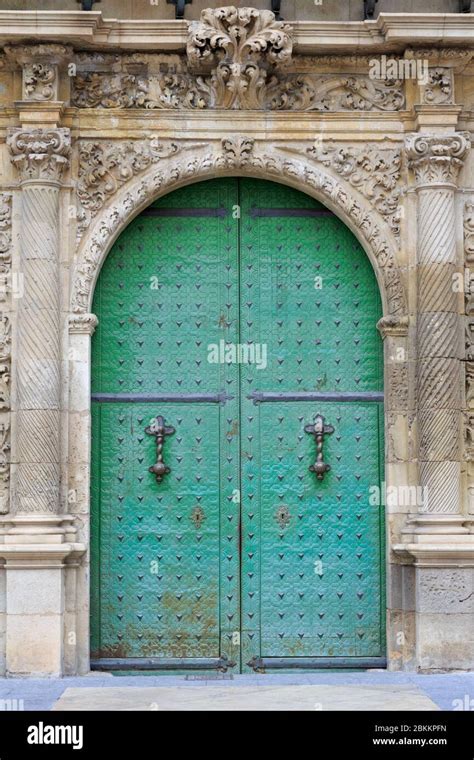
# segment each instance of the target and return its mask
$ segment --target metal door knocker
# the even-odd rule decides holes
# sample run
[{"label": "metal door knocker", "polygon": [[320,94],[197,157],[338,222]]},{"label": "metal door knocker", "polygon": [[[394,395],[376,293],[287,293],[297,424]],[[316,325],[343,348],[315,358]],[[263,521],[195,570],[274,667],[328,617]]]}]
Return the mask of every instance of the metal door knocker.
[{"label": "metal door knocker", "polygon": [[145,430],[148,435],[152,435],[156,437],[156,448],[157,460],[155,464],[149,468],[149,472],[155,474],[157,482],[161,483],[165,475],[171,471],[169,467],[164,464],[163,457],[163,449],[165,437],[175,433],[175,428],[171,426],[166,426],[165,419],[161,416],[157,416]]},{"label": "metal door knocker", "polygon": [[320,415],[317,415],[314,423],[310,424],[305,427],[305,432],[314,436],[315,438],[317,449],[317,457],[315,463],[309,467],[309,470],[315,473],[318,480],[322,481],[326,473],[331,470],[331,466],[324,462],[323,455],[324,436],[332,434],[334,431],[334,427],[330,425],[326,425],[324,417]]}]

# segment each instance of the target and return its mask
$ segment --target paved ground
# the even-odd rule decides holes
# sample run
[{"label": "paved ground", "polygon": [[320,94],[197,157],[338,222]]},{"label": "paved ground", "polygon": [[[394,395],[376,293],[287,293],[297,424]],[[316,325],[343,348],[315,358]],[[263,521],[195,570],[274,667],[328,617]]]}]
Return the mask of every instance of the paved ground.
[{"label": "paved ground", "polygon": [[433,675],[421,675],[370,671],[363,673],[325,673],[290,675],[257,675],[209,678],[205,681],[203,676],[144,676],[122,677],[97,673],[81,678],[43,679],[0,679],[0,710],[16,709],[33,710],[138,710],[196,709],[217,710],[255,709],[312,710],[474,710],[474,672]]}]

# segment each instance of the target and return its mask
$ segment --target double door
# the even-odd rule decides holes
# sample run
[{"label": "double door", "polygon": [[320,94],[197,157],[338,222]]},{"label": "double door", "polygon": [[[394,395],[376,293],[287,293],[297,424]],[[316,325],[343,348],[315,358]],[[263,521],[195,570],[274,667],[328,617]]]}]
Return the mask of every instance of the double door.
[{"label": "double door", "polygon": [[363,251],[351,232],[324,206],[291,188],[259,180],[229,178],[194,184],[160,199],[140,214],[118,238],[104,265],[96,289],[93,308],[100,321],[93,339],[92,414],[92,659],[94,667],[184,672],[195,670],[240,672],[376,665],[384,663],[383,506],[372,497],[382,480],[383,395],[381,343],[375,325],[382,312],[375,276]]}]

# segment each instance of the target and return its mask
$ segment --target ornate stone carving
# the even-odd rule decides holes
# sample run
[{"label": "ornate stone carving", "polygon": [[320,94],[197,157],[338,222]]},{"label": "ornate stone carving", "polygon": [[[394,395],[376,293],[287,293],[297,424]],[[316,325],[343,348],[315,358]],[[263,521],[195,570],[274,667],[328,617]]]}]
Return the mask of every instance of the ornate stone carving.
[{"label": "ornate stone carving", "polygon": [[428,83],[422,87],[422,103],[431,104],[449,104],[454,102],[454,98],[452,74],[452,70],[448,68],[437,67],[429,70]]},{"label": "ornate stone carving", "polygon": [[250,7],[239,8],[229,6],[214,9],[210,8],[203,10],[199,22],[190,22],[187,46],[187,56],[192,66],[199,70],[211,69],[217,66],[234,67],[236,72],[245,76],[246,66],[253,65],[251,76],[264,63],[276,66],[288,63],[292,55],[292,31],[291,26],[275,19],[275,15],[270,11],[260,11]]},{"label": "ornate stone carving", "polygon": [[344,76],[300,74],[295,76],[278,77],[267,89],[265,107],[270,110],[315,111],[398,111],[404,107],[405,101],[402,83],[389,81],[375,82],[367,77],[358,75]]},{"label": "ornate stone carving", "polygon": [[[400,231],[400,203],[401,189],[400,185],[401,169],[401,150],[397,148],[385,149],[378,145],[368,144],[361,148],[347,145],[334,145],[328,141],[316,142],[313,146],[304,149],[305,154],[310,158],[335,172],[360,191],[364,196],[388,223],[393,233],[397,236]],[[301,153],[301,148],[286,148],[287,152]]]},{"label": "ornate stone carving", "polygon": [[12,63],[21,65],[23,69],[23,100],[48,101],[57,99],[58,83],[58,64],[70,57],[72,50],[70,46],[54,43],[6,46],[5,51]]},{"label": "ornate stone carving", "polygon": [[474,202],[469,201],[464,204],[463,231],[464,229],[464,250],[466,263],[470,264],[474,264]]},{"label": "ornate stone carving", "polygon": [[222,139],[222,146],[224,154],[224,163],[227,163],[232,166],[239,167],[245,165],[250,159],[254,149],[255,141],[254,139],[238,135]]},{"label": "ornate stone carving", "polygon": [[108,74],[104,75],[96,72],[78,73],[74,79],[71,100],[73,105],[82,108],[135,108],[143,106],[147,103],[148,82],[141,77],[130,74]]},{"label": "ornate stone carving", "polygon": [[304,150],[305,159],[283,158],[277,150],[267,151],[260,149],[252,138],[239,135],[224,138],[219,145],[208,144],[195,147],[192,156],[172,155],[159,161],[156,166],[152,164],[140,180],[119,190],[119,198],[110,206],[100,211],[94,223],[82,240],[78,254],[78,264],[74,275],[70,311],[79,314],[88,312],[93,283],[112,240],[133,214],[137,213],[159,195],[170,191],[188,180],[215,176],[235,168],[245,174],[284,181],[320,198],[330,206],[346,216],[365,241],[383,282],[388,313],[396,317],[406,315],[406,301],[388,228],[382,229],[370,205],[352,195],[350,183],[342,184],[337,177],[309,164]]},{"label": "ornate stone carving", "polygon": [[46,180],[59,181],[63,173],[69,166],[70,144],[70,133],[68,129],[35,129],[27,131],[21,128],[9,128],[7,135],[7,143],[10,149],[12,162],[19,172],[22,181],[33,180]]},{"label": "ornate stone carving", "polygon": [[[11,353],[11,324],[9,315],[3,309],[0,313],[0,514],[6,514],[9,510],[10,470],[10,397]],[[10,308],[11,285],[11,195],[6,193],[0,193],[0,275],[1,307],[6,309]]]},{"label": "ornate stone carving", "polygon": [[8,416],[1,414],[0,417],[0,514],[5,514],[9,512],[10,490],[10,421]]},{"label": "ornate stone carving", "polygon": [[190,24],[187,48],[188,59],[191,66],[201,73],[211,70],[211,86],[215,91],[216,107],[229,108],[262,108],[268,77],[279,67],[290,62],[293,48],[291,26],[275,19],[275,15],[270,11],[259,11],[254,8],[237,8],[230,6],[225,8],[208,8],[202,12],[200,21]]},{"label": "ornate stone carving", "polygon": [[377,324],[377,328],[384,338],[389,335],[395,337],[402,337],[407,335],[409,327],[409,318],[405,315],[396,317],[396,316],[391,315],[386,317],[382,317]]},{"label": "ornate stone carving", "polygon": [[11,195],[2,192],[0,195],[0,272],[1,270],[1,264],[8,264],[11,260],[11,253],[10,249],[11,245]]},{"label": "ornate stone carving", "polygon": [[[131,108],[193,110],[239,108],[287,111],[398,111],[405,106],[403,83],[387,81],[374,82],[365,74],[340,75],[316,73],[312,71],[295,72],[275,71],[270,78],[262,68],[257,78],[249,82],[243,78],[231,83],[225,78],[223,71],[200,74],[190,71],[183,60],[174,61],[174,57],[167,63],[164,55],[165,61],[160,65],[156,62],[143,66],[140,74],[132,73],[137,68],[121,62],[123,71],[79,71],[73,80],[71,103],[80,108]],[[231,67],[232,75],[237,80],[237,70]]]},{"label": "ornate stone carving", "polygon": [[[160,142],[157,138],[146,141],[130,141],[126,143],[108,142],[101,143],[85,141],[79,142],[79,159],[78,196],[81,206],[78,213],[78,237],[80,238],[107,199],[116,193],[119,187],[161,160],[176,155],[184,146],[172,141]],[[201,146],[196,143],[190,143],[185,146],[189,151]]]},{"label": "ornate stone carving", "polygon": [[410,168],[414,172],[418,184],[455,183],[470,144],[468,133],[458,133],[451,135],[429,135],[417,134],[409,135],[406,142],[406,149]]},{"label": "ornate stone carving", "polygon": [[56,67],[50,64],[42,63],[34,63],[25,65],[23,74],[24,96],[24,100],[36,100],[40,101],[47,100],[53,100],[56,95],[56,85],[57,71]]},{"label": "ornate stone carving", "polygon": [[74,314],[69,316],[69,334],[84,334],[92,336],[98,324],[98,318],[93,314]]}]

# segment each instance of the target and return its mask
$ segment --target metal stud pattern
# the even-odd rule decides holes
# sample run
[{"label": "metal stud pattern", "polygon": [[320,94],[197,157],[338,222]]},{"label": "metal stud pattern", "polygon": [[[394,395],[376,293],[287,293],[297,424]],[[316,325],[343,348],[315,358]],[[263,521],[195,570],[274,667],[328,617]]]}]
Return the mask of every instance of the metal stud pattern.
[{"label": "metal stud pattern", "polygon": [[[254,658],[288,658],[290,665],[309,657],[375,657],[383,655],[383,509],[368,505],[369,487],[382,480],[380,449],[382,404],[376,401],[280,400],[277,393],[371,393],[383,390],[381,345],[375,326],[382,312],[375,277],[361,246],[338,219],[326,214],[299,215],[297,210],[324,209],[317,202],[289,188],[257,180],[225,178],[183,188],[152,205],[162,211],[137,217],[118,239],[103,268],[93,302],[100,323],[93,340],[93,397],[93,401],[92,648],[94,658],[179,658],[182,668],[197,659],[226,658],[246,671]],[[158,486],[148,467],[156,461],[156,442],[143,431],[159,413],[177,431],[166,439],[166,463],[172,469]],[[321,413],[336,429],[324,442],[324,457],[332,466],[322,483],[308,470],[315,457],[314,441],[303,430]],[[260,364],[209,363],[208,348],[221,342],[254,346],[260,350]],[[274,393],[274,400],[256,404],[249,394]],[[228,209],[225,214],[198,214],[198,209]],[[172,400],[146,402],[147,394]],[[199,398],[200,394],[216,394],[215,401]],[[271,214],[255,213],[256,208],[272,209]]]}]

